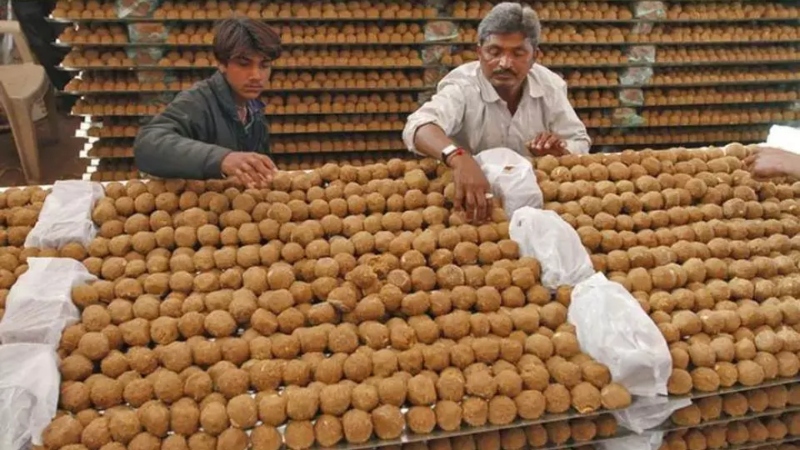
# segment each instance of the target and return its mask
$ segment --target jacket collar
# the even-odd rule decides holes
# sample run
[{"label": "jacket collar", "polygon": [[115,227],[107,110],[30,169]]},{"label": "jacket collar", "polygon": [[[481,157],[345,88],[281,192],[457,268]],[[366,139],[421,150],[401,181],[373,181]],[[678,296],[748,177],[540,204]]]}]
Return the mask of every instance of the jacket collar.
[{"label": "jacket collar", "polygon": [[[239,121],[233,94],[230,86],[222,73],[218,70],[209,80],[209,84],[217,97],[224,112],[234,119]],[[265,105],[260,99],[255,99],[248,102],[247,106],[253,117],[262,117]]]},{"label": "jacket collar", "polygon": [[[481,96],[484,102],[489,103],[493,103],[502,100],[492,85],[484,75],[479,64],[476,67],[476,75]],[[532,68],[528,73],[525,82],[527,86],[526,91],[530,97],[534,98],[543,97],[543,92],[533,73]]]}]

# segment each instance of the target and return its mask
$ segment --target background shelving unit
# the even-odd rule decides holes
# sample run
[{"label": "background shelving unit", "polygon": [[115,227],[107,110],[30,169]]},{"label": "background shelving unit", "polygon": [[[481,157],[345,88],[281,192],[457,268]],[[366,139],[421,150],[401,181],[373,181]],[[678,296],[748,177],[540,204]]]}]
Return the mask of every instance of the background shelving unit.
[{"label": "background shelving unit", "polygon": [[[98,180],[124,179],[137,175],[130,148],[138,126],[160,111],[175,93],[212,74],[215,66],[210,50],[213,22],[236,12],[273,23],[285,43],[285,52],[275,65],[272,80],[264,95],[273,135],[275,159],[291,168],[309,167],[311,163],[344,160],[360,164],[385,155],[404,156],[400,133],[406,116],[434,92],[436,83],[450,68],[475,59],[476,24],[496,1],[438,2],[383,0],[362,11],[355,2],[265,1],[260,0],[217,2],[175,0],[159,2],[126,1],[133,7],[120,11],[114,1],[61,0],[51,20],[73,23],[55,44],[72,48],[62,67],[76,74],[64,93],[81,96],[72,113],[86,117],[78,133],[90,141],[80,154],[91,160],[86,177]],[[562,75],[569,84],[571,101],[593,136],[596,150],[707,144],[735,141],[754,142],[765,139],[769,124],[800,120],[800,8],[791,2],[679,0],[649,3],[630,0],[584,1],[569,3],[531,2],[544,22],[541,63]]]}]

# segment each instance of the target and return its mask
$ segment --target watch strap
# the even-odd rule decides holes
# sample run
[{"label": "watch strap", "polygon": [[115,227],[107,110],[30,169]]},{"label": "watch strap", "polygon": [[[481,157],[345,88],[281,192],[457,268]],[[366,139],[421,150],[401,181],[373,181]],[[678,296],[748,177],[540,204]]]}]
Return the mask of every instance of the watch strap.
[{"label": "watch strap", "polygon": [[441,153],[441,158],[443,162],[447,165],[450,158],[455,155],[462,155],[467,152],[461,147],[452,144],[444,148]]}]

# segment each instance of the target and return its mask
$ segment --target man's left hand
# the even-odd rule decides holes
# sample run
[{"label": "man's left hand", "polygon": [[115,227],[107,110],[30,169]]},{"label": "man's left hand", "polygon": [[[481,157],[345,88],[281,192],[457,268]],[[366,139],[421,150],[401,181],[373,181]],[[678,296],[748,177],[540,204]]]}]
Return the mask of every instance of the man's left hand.
[{"label": "man's left hand", "polygon": [[528,150],[533,156],[542,156],[546,155],[561,156],[569,153],[566,146],[566,142],[554,133],[548,132],[542,132],[526,145]]},{"label": "man's left hand", "polygon": [[751,155],[744,159],[745,167],[758,179],[766,179],[776,177],[787,176],[800,177],[800,155],[782,149],[771,147],[756,147]]}]

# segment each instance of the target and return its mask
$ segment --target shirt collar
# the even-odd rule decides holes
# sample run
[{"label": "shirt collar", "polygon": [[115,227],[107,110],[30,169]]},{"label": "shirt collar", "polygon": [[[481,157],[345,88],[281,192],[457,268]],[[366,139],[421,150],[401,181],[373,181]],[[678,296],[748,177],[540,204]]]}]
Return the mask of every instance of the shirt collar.
[{"label": "shirt collar", "polygon": [[[495,89],[484,75],[479,64],[476,67],[478,83],[481,96],[484,102],[491,103],[501,100]],[[535,98],[541,97],[544,95],[540,85],[536,80],[531,71],[529,71],[526,80],[527,87],[526,91],[530,97]]]}]

